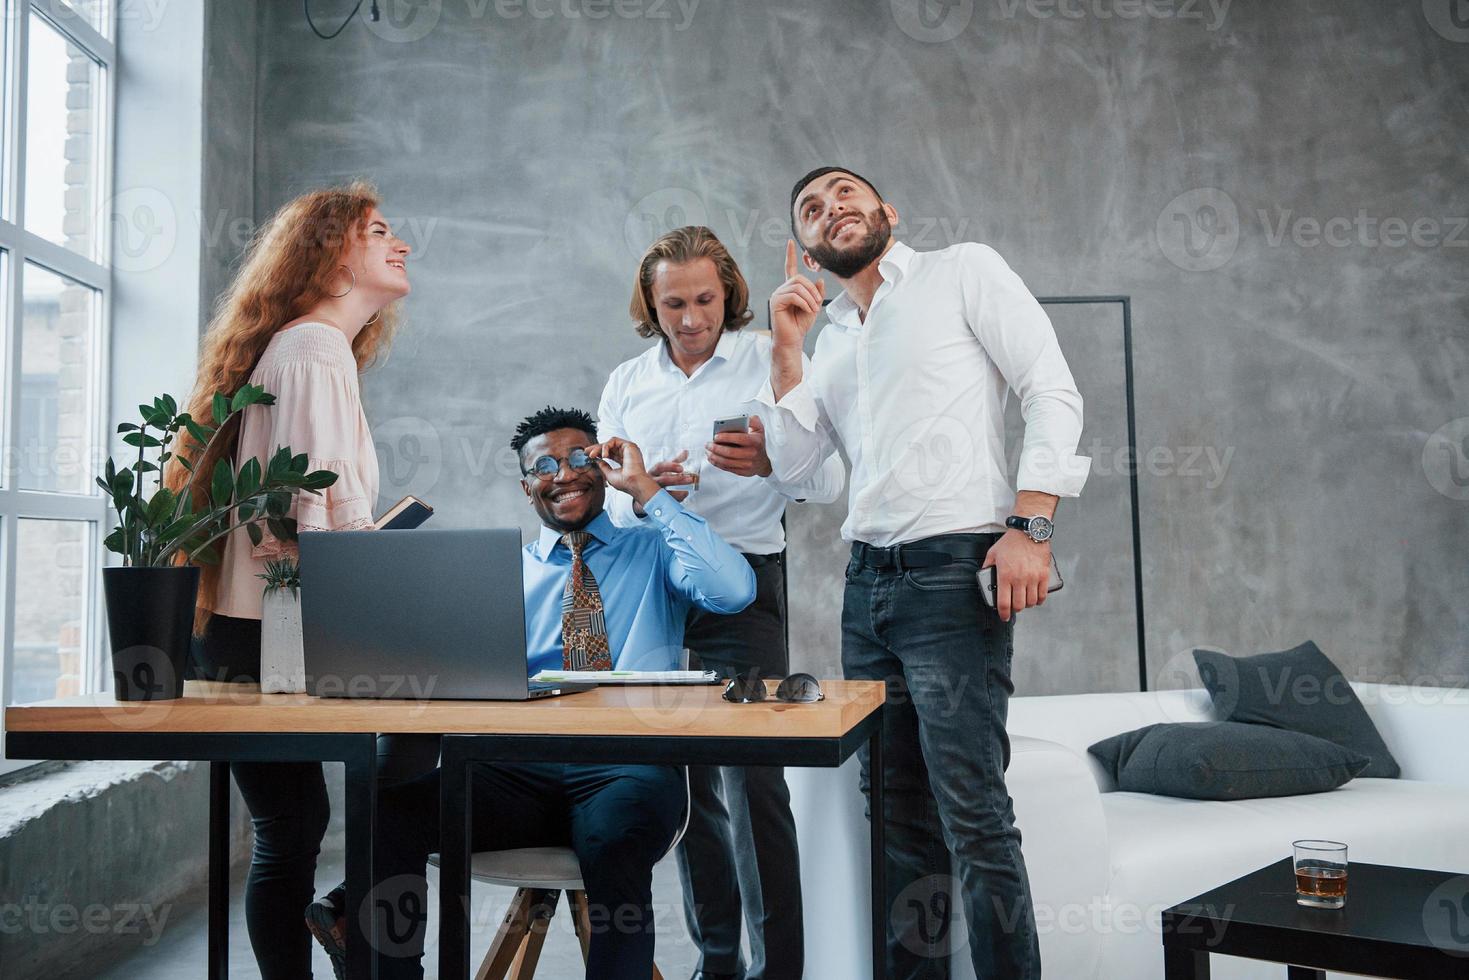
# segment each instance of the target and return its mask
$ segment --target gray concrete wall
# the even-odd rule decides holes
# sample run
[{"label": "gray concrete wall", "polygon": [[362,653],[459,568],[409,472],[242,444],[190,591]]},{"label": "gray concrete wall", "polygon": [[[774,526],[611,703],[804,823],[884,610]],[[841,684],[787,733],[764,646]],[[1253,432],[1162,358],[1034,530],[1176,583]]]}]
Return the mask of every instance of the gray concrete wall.
[{"label": "gray concrete wall", "polygon": [[[1038,294],[1129,293],[1134,299],[1149,678],[1160,687],[1189,682],[1177,655],[1201,644],[1250,653],[1313,638],[1355,678],[1465,683],[1463,555],[1469,549],[1466,368],[1469,43],[1441,5],[1412,3],[1056,4],[1002,0],[919,6],[919,0],[702,3],[401,0],[329,43],[310,36],[294,1],[260,6],[254,196],[257,219],[305,187],[365,174],[381,186],[387,212],[415,248],[406,323],[390,363],[365,379],[366,398],[383,457],[385,503],[411,490],[433,501],[442,525],[532,524],[503,448],[518,417],[550,401],[594,407],[608,369],[644,348],[625,320],[631,273],[640,248],[669,225],[707,221],[733,249],[760,301],[779,283],[789,182],[813,164],[841,161],[869,175],[906,217],[899,235],[920,249],[972,238],[995,245]],[[1116,315],[1098,309],[1056,319],[1088,398],[1087,437],[1098,467],[1086,501],[1062,504],[1057,549],[1073,571],[1073,591],[1020,626],[1016,677],[1021,694],[1135,687],[1123,463]],[[799,666],[836,673],[842,504],[792,514],[794,655]]]},{"label": "gray concrete wall", "polygon": [[201,328],[208,321],[215,299],[227,287],[239,257],[255,231],[254,219],[255,79],[258,57],[256,38],[258,15],[255,3],[211,2],[205,7],[206,27],[203,56],[203,131],[209,135],[202,147],[201,203],[198,214],[200,261]]},{"label": "gray concrete wall", "polygon": [[[82,763],[5,786],[0,815],[0,965],[7,980],[91,975],[100,964],[130,951],[152,947],[185,909],[202,905],[207,881],[209,767],[203,763]],[[249,856],[248,816],[237,791],[232,791],[233,854],[237,862]]]}]

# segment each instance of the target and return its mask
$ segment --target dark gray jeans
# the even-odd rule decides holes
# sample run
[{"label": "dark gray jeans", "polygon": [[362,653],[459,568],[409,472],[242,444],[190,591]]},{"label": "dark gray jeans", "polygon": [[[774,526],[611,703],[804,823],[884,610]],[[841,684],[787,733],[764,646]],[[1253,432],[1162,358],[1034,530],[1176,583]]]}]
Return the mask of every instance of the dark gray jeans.
[{"label": "dark gray jeans", "polygon": [[[884,738],[888,923],[886,976],[893,980],[946,980],[956,941],[950,934],[955,891],[963,895],[969,953],[979,980],[1034,980],[1041,975],[1036,931],[1027,875],[1004,775],[1011,752],[1005,726],[1011,685],[1013,623],[1007,624],[980,598],[976,577],[979,560],[905,570],[865,567],[855,546],[845,576],[842,649],[844,673],[850,679],[884,680],[887,685]],[[1000,535],[953,535],[925,540],[933,548],[950,539],[978,539],[989,547]],[[862,791],[870,797],[869,758],[865,746],[860,753]],[[958,881],[951,879],[951,854],[958,866]]]},{"label": "dark gray jeans", "polygon": [[[741,920],[748,926],[751,954],[747,980],[798,980],[802,976],[804,942],[797,837],[783,767],[690,766],[690,823],[677,855],[683,884],[686,922],[700,953],[699,970],[741,975]],[[784,568],[777,556],[748,556],[757,577],[757,597],[750,607],[731,617],[697,611],[689,619],[684,642],[691,650],[691,666],[718,670],[723,677],[758,669],[762,677],[784,677],[789,663],[785,639]]]}]

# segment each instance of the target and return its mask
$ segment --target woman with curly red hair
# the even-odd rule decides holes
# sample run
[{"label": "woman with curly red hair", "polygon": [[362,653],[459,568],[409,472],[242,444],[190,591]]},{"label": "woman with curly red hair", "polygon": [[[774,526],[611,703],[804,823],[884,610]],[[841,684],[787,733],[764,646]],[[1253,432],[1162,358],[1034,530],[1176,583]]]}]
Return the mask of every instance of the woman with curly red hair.
[{"label": "woman with curly red hair", "polygon": [[[194,473],[210,474],[216,459],[228,456],[236,469],[252,456],[264,465],[279,445],[308,456],[310,470],[329,469],[338,479],[320,494],[299,493],[289,513],[302,531],[371,527],[378,488],[377,458],[360,397],[358,374],[386,351],[396,325],[398,303],[410,290],[405,262],[411,248],[392,233],[370,185],[359,183],[305,193],[281,207],[255,240],[229,290],[221,297],[203,342],[195,387],[186,410],[196,418],[209,419],[214,393],[232,394],[248,381],[275,396],[274,404],[246,407],[237,428],[222,433],[204,459],[194,459],[203,448],[193,439],[184,439],[178,450],[192,459]],[[313,897],[315,865],[330,811],[320,762],[238,763],[230,767],[252,817],[255,834],[253,858],[246,891],[246,923],[263,980],[299,980],[310,977],[311,939],[301,914]],[[194,677],[222,681],[259,681],[262,605],[260,574],[267,559],[296,553],[296,544],[267,536],[257,545],[239,528],[226,537],[222,555],[202,569],[195,618]],[[188,487],[191,473],[174,459],[165,472],[165,485],[179,493]]]}]

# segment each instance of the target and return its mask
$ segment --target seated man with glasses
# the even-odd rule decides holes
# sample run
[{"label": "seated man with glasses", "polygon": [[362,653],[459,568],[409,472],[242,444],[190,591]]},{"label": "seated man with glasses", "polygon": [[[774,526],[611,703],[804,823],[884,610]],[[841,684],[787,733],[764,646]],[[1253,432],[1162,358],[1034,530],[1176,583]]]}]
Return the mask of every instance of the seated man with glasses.
[{"label": "seated man with glasses", "polygon": [[[685,619],[693,607],[723,614],[740,612],[756,597],[756,577],[747,562],[647,474],[637,445],[617,438],[597,444],[595,421],[583,411],[546,408],[520,423],[511,444],[521,460],[523,491],[543,524],[539,536],[522,550],[528,670],[678,670]],[[570,845],[578,855],[588,900],[591,935],[587,976],[607,980],[648,980],[654,968],[652,866],[668,851],[687,806],[683,769],[670,765],[526,764],[476,765],[471,782],[474,850]],[[426,859],[438,846],[439,772],[383,790],[375,843],[373,907],[379,914],[379,978],[420,977],[427,904]],[[340,890],[307,910],[308,923],[341,974],[343,897]],[[632,495],[651,520],[637,529],[614,526],[602,507],[607,485]]]}]

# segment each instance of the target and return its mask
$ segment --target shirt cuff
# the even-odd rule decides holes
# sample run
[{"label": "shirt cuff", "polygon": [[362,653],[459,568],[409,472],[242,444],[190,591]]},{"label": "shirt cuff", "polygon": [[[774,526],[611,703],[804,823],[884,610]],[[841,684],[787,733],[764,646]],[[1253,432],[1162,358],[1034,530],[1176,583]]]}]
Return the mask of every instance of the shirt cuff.
[{"label": "shirt cuff", "polygon": [[804,487],[799,485],[786,483],[777,478],[772,471],[772,476],[762,478],[768,487],[793,502],[803,502],[809,495],[809,491]]},{"label": "shirt cuff", "polygon": [[1016,484],[1017,492],[1034,491],[1046,493],[1059,497],[1078,497],[1085,483],[1091,467],[1091,458],[1068,453],[1061,457],[1048,450],[1037,449],[1025,452],[1019,462]]},{"label": "shirt cuff", "polygon": [[671,521],[678,515],[686,513],[683,508],[676,499],[672,497],[666,488],[661,488],[644,504],[645,519],[653,522],[663,527],[671,527]]},{"label": "shirt cuff", "polygon": [[772,474],[762,478],[767,487],[779,494],[790,499],[794,499],[790,487],[775,476],[773,462],[772,463]]},{"label": "shirt cuff", "polygon": [[804,379],[789,391],[778,402],[775,398],[772,385],[768,377],[755,400],[770,408],[784,409],[789,412],[802,427],[809,431],[816,431],[819,413],[809,385]]}]

